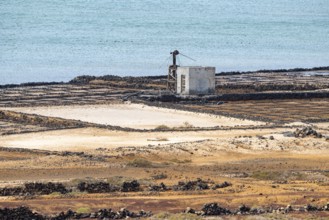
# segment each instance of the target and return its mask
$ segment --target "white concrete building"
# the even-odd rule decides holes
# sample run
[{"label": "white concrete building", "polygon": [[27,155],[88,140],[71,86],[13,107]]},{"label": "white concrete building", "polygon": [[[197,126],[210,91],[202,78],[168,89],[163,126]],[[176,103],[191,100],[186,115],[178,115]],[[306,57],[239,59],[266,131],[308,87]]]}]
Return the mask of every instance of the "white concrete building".
[{"label": "white concrete building", "polygon": [[205,67],[195,66],[191,66],[189,67],[178,67],[177,70],[177,94],[188,95],[203,95],[214,94],[215,92],[215,67]]}]

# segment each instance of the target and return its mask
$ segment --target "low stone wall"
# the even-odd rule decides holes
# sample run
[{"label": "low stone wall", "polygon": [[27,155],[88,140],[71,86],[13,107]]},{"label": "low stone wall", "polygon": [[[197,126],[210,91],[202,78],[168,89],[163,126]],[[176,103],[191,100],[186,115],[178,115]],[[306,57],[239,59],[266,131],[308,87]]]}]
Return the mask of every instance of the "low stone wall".
[{"label": "low stone wall", "polygon": [[183,102],[188,103],[188,102],[197,104],[198,103],[206,102],[211,101],[235,101],[258,100],[272,100],[276,99],[280,100],[285,99],[301,99],[324,98],[329,98],[329,92],[282,92],[278,93],[259,93],[237,94],[228,94],[208,96],[188,96],[170,95],[152,96],[142,95],[137,98],[153,102],[155,101],[164,102],[174,102],[172,103]]}]

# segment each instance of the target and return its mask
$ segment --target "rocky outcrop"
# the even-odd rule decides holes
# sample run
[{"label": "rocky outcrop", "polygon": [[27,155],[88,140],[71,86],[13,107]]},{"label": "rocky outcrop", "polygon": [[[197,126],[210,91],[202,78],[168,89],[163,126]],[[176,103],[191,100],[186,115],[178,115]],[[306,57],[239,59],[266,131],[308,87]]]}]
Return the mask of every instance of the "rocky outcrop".
[{"label": "rocky outcrop", "polygon": [[[53,215],[50,216],[41,214],[33,211],[27,207],[20,207],[16,208],[0,208],[0,219],[9,220],[13,219],[18,220],[32,219],[37,220],[55,220],[78,219],[116,219],[139,218],[146,218],[152,216],[152,212],[147,212],[143,210],[136,212],[129,211],[128,209],[122,208],[118,211],[115,211],[111,209],[100,209],[94,212],[81,213],[74,211],[70,210]],[[219,216],[228,215],[232,216],[237,215],[256,215],[268,213],[280,214],[295,213],[318,212],[325,212],[329,211],[329,203],[324,206],[316,206],[308,204],[304,206],[298,207],[292,207],[290,204],[285,207],[275,207],[277,208],[269,207],[264,209],[262,208],[251,208],[245,205],[241,205],[238,209],[232,210],[225,208],[221,206],[217,203],[206,203],[200,210],[196,210],[192,208],[188,207],[184,212],[185,213],[193,214],[201,216]]]},{"label": "rocky outcrop", "polygon": [[298,127],[294,133],[294,136],[297,138],[304,138],[309,136],[317,138],[321,138],[323,137],[321,133],[318,132],[311,127],[307,126],[309,127],[305,127],[301,129],[298,129]]}]

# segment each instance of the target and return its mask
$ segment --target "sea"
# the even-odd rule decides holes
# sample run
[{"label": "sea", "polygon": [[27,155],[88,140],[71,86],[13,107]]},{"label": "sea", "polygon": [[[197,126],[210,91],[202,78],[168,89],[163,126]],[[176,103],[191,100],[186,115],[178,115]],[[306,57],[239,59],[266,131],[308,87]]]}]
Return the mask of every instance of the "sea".
[{"label": "sea", "polygon": [[216,72],[231,71],[250,71],[264,69],[306,68],[324,66],[329,66],[329,0],[324,0],[0,0],[0,84],[61,81],[66,82],[79,75],[105,75],[134,76],[165,75],[171,62],[170,52],[177,49],[183,54],[178,57],[178,64],[184,66],[216,66]]}]

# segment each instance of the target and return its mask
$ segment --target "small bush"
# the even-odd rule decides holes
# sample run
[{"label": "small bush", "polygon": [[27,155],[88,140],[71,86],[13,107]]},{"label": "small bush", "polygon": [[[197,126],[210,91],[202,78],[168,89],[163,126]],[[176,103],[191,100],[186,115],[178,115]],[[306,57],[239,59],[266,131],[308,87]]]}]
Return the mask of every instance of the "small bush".
[{"label": "small bush", "polygon": [[157,138],[156,141],[168,141],[168,138]]},{"label": "small bush", "polygon": [[127,164],[127,166],[135,167],[139,167],[148,168],[154,167],[153,163],[147,160],[142,158],[137,158],[139,159],[135,159]]},{"label": "small bush", "polygon": [[89,207],[81,207],[77,209],[76,212],[79,213],[91,213],[91,211]]},{"label": "small bush", "polygon": [[154,130],[162,131],[171,130],[169,129],[171,128],[166,125],[161,125],[157,126]]},{"label": "small bush", "polygon": [[147,141],[168,141],[168,138],[155,138],[153,139],[147,139]]},{"label": "small bush", "polygon": [[261,171],[257,171],[252,173],[251,177],[259,180],[277,180],[281,179],[282,174],[281,176],[280,172]]},{"label": "small bush", "polygon": [[107,178],[107,182],[110,184],[118,186],[118,185],[122,185],[125,182],[129,181],[133,181],[135,179],[131,178],[122,176],[115,176]]},{"label": "small bush", "polygon": [[194,214],[187,213],[183,213],[173,214],[165,212],[162,212],[155,215],[150,218],[152,220],[160,219],[173,220],[200,220],[203,218]]},{"label": "small bush", "polygon": [[187,163],[191,163],[192,161],[193,160],[189,159],[180,160],[176,158],[174,159],[172,159],[171,162],[182,164]]},{"label": "small bush", "polygon": [[193,128],[194,126],[188,122],[186,122],[188,121],[184,122],[182,127],[187,128]]},{"label": "small bush", "polygon": [[324,171],[322,174],[328,177],[329,177],[329,171]]},{"label": "small bush", "polygon": [[61,197],[63,194],[62,194],[59,192],[54,192],[50,194],[47,196],[51,198]]},{"label": "small bush", "polygon": [[166,174],[160,173],[162,174],[158,174],[151,177],[156,180],[165,179],[168,177]]}]

